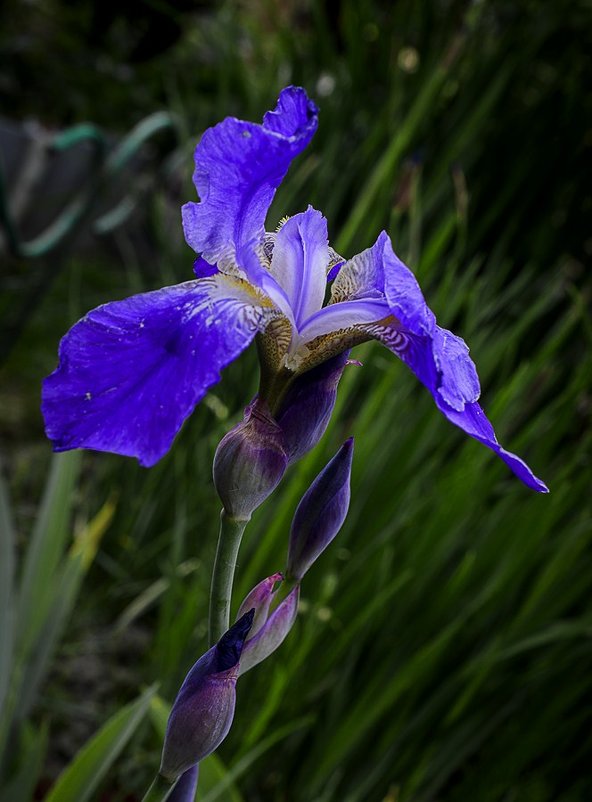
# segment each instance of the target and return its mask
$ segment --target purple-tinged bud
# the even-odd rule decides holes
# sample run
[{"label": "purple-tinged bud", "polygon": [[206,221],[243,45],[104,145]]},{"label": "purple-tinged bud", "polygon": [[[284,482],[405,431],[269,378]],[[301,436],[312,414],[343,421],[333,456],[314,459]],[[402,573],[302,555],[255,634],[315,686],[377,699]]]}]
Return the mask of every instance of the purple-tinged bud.
[{"label": "purple-tinged bud", "polygon": [[194,802],[198,782],[199,764],[196,764],[182,774],[178,781],[175,785],[172,792],[166,798],[167,802]]},{"label": "purple-tinged bud", "polygon": [[324,362],[296,378],[279,407],[274,414],[282,431],[285,451],[291,464],[309,452],[320,440],[328,426],[337,396],[337,388],[347,361],[349,352],[344,352]]},{"label": "purple-tinged bud", "polygon": [[263,626],[267,620],[271,603],[275,595],[274,591],[276,584],[283,582],[283,575],[278,572],[266,578],[255,586],[244,599],[237,613],[237,618],[241,617],[245,612],[251,609],[255,610],[253,623],[248,636],[248,640],[252,639],[259,631]]},{"label": "purple-tinged bud", "polygon": [[264,660],[280,646],[290,631],[296,619],[300,589],[298,584],[272,613],[256,635],[247,640],[244,646],[240,661],[239,676]]},{"label": "purple-tinged bud", "polygon": [[287,467],[288,459],[283,444],[282,431],[263,402],[257,399],[245,409],[245,419],[224,436],[217,449],[214,459],[213,472],[214,484],[228,517],[241,520],[249,520],[253,511],[268,497],[279,483]]},{"label": "purple-tinged bud", "polygon": [[239,662],[246,639],[253,622],[255,611],[251,610],[237,620],[217,643],[196,662],[186,677],[173,704],[166,731],[160,770],[160,774],[169,782],[173,782],[217,748],[227,735],[233,719],[236,697],[235,687],[239,671]]},{"label": "purple-tinged bud", "polygon": [[313,482],[302,498],[296,510],[292,523],[288,553],[287,575],[289,579],[300,581],[313,563],[337,535],[346,517],[350,500],[350,481],[353,452],[353,438],[349,438],[342,446]]}]

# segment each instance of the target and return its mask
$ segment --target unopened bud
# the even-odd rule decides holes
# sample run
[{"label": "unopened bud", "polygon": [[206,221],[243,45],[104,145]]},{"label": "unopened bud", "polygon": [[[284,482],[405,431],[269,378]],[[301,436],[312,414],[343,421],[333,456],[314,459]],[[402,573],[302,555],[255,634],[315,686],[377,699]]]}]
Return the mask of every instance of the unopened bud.
[{"label": "unopened bud", "polygon": [[335,404],[338,385],[348,358],[348,351],[326,361],[297,377],[288,391],[275,416],[282,431],[284,447],[290,464],[301,458],[317,444],[327,428]]},{"label": "unopened bud", "polygon": [[239,675],[243,674],[268,657],[281,645],[291,629],[296,619],[300,589],[297,584],[289,594],[271,613],[255,636],[247,640],[244,646],[240,662]]},{"label": "unopened bud", "polygon": [[234,714],[236,695],[235,688],[239,670],[239,662],[246,638],[253,622],[254,610],[250,610],[237,621],[222,637],[218,642],[195,663],[183,683],[173,705],[167,725],[160,770],[160,774],[169,782],[173,782],[216,749],[225,738],[230,728]]},{"label": "unopened bud", "polygon": [[288,552],[287,577],[293,580],[301,580],[312,564],[337,535],[346,517],[350,499],[350,481],[353,452],[353,438],[349,438],[316,478],[301,500],[296,510],[292,524]]},{"label": "unopened bud", "polygon": [[282,431],[263,403],[256,399],[245,411],[245,419],[224,436],[217,449],[214,459],[213,472],[214,484],[228,516],[235,519],[248,520],[253,512],[272,492],[279,483],[287,467],[288,459],[283,446]]}]

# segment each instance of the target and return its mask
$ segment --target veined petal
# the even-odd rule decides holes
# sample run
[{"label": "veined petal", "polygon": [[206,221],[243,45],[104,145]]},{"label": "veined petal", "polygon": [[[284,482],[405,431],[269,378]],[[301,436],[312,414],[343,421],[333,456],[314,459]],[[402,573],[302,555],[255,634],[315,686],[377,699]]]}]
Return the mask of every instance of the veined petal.
[{"label": "veined petal", "polygon": [[478,403],[467,404],[461,412],[448,408],[439,407],[443,413],[449,420],[468,434],[494,451],[523,482],[530,488],[538,492],[549,493],[548,489],[544,482],[535,476],[527,464],[519,457],[513,453],[506,450],[498,443],[493,427]]},{"label": "veined petal", "polygon": [[540,492],[547,492],[547,488],[516,455],[506,451],[499,445],[492,426],[477,402],[480,395],[479,379],[467,345],[460,337],[437,325],[435,317],[427,305],[415,277],[394,253],[389,238],[383,232],[372,250],[378,263],[374,275],[384,277],[384,293],[391,314],[378,324],[367,326],[366,331],[387,345],[415,374],[431,393],[438,408],[447,419],[494,451],[526,485]]},{"label": "veined petal", "polygon": [[330,305],[318,311],[308,319],[300,331],[301,341],[308,342],[320,336],[356,326],[373,323],[381,320],[391,314],[385,299],[377,298],[341,301]]},{"label": "veined petal", "polygon": [[374,245],[358,254],[340,266],[334,278],[331,290],[331,305],[347,300],[372,297],[384,297],[384,273],[382,256],[388,235],[383,231]]},{"label": "veined petal", "polygon": [[291,86],[281,92],[276,108],[265,115],[262,125],[229,118],[206,131],[196,149],[194,180],[201,202],[185,204],[182,211],[185,236],[189,245],[209,262],[216,263],[223,257],[236,257],[242,247],[251,242],[261,243],[264,236],[264,222],[270,204],[293,159],[307,146],[316,130],[318,121],[316,105],[309,99],[304,89]]},{"label": "veined petal", "polygon": [[67,333],[60,344],[58,369],[44,381],[42,404],[47,433],[57,451],[83,447],[137,457],[142,465],[151,466],[165,454],[182,424],[211,386],[219,381],[221,370],[238,356],[278,312],[267,300],[242,281],[220,275],[186,283],[103,305],[90,312]]},{"label": "veined petal", "polygon": [[295,215],[287,220],[276,235],[270,271],[285,292],[292,308],[295,323],[298,329],[313,314],[322,308],[327,282],[327,266],[330,260],[326,220],[321,213],[309,206],[306,212]]},{"label": "veined petal", "polygon": [[373,246],[355,256],[342,267],[332,286],[332,303],[351,299],[372,298],[383,298],[387,301],[390,314],[394,315],[403,327],[419,334],[431,334],[435,325],[435,317],[427,305],[415,276],[394,253],[390,239],[383,230]]},{"label": "veined petal", "polygon": [[476,400],[479,394],[479,384],[475,366],[470,357],[468,348],[462,339],[436,325],[433,337],[415,334],[400,329],[394,324],[369,327],[370,333],[390,348],[414,373],[430,392],[438,408],[447,419],[466,433],[494,451],[527,486],[539,492],[548,492],[546,485],[534,475],[528,466],[518,457],[502,448],[498,442],[492,425]]},{"label": "veined petal", "polygon": [[263,265],[258,254],[258,247],[255,242],[250,242],[240,248],[237,258],[249,282],[268,296],[289,321],[291,325],[295,327],[293,312],[290,302],[284,290],[275,279],[268,268]]}]

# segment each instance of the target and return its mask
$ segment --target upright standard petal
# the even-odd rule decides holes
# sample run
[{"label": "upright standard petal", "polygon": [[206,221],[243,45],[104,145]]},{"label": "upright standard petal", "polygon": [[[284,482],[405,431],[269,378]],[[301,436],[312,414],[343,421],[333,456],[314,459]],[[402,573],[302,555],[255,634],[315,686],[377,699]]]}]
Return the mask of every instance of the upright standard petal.
[{"label": "upright standard petal", "polygon": [[300,329],[305,320],[322,308],[327,284],[327,266],[330,261],[326,219],[310,206],[306,212],[295,215],[287,220],[276,235],[270,271],[288,297],[296,327]]},{"label": "upright standard petal", "polygon": [[262,125],[228,118],[205,132],[195,151],[194,182],[200,198],[200,203],[186,203],[182,211],[184,232],[188,244],[206,260],[212,264],[229,258],[233,260],[245,245],[263,242],[265,217],[276,190],[286,174],[292,160],[307,146],[316,130],[318,122],[318,109],[302,88],[290,86],[281,92],[276,108],[266,114]]},{"label": "upright standard petal", "polygon": [[219,275],[170,287],[104,305],[90,312],[67,333],[60,344],[58,369],[43,382],[42,407],[47,433],[57,451],[83,447],[137,457],[142,465],[151,466],[165,454],[184,421],[211,386],[220,380],[220,371],[240,354],[277,313],[268,301],[242,281]]},{"label": "upright standard petal", "polygon": [[498,442],[491,424],[477,401],[480,395],[479,379],[467,345],[461,338],[437,325],[435,316],[427,305],[414,275],[395,254],[388,236],[383,231],[374,246],[353,259],[342,268],[334,283],[332,297],[339,302],[345,297],[361,298],[374,297],[377,292],[383,295],[390,313],[385,319],[365,327],[366,331],[384,343],[410,368],[431,393],[438,408],[447,419],[468,434],[494,451],[527,486],[539,492],[548,492],[547,488],[519,457],[503,449]]}]

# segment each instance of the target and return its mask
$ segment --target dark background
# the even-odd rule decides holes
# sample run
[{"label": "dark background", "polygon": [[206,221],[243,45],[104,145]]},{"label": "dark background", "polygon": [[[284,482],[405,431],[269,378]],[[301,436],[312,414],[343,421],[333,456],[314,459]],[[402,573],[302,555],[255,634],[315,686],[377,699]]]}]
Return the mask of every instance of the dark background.
[{"label": "dark background", "polygon": [[[99,756],[76,799],[139,800],[157,767],[163,717],[184,673],[205,647],[205,611],[218,514],[209,469],[216,443],[240,415],[258,383],[253,352],[232,366],[184,428],[170,454],[149,472],[118,456],[87,454],[52,460],[38,409],[40,380],[55,367],[58,340],[78,317],[99,303],[191,278],[193,255],[182,239],[179,206],[194,196],[191,152],[202,131],[229,114],[258,121],[287,83],[302,84],[321,107],[319,130],[308,150],[294,164],[271,209],[268,226],[311,203],[327,215],[332,244],[347,257],[370,245],[386,227],[399,254],[414,270],[440,323],[464,336],[481,373],[484,404],[504,445],[521,454],[552,489],[548,498],[527,492],[487,451],[442,421],[422,388],[378,345],[359,350],[365,368],[346,374],[331,428],[314,453],[291,471],[276,496],[256,514],[241,553],[236,602],[258,580],[282,567],[291,515],[307,485],[347,435],[357,437],[350,514],[342,534],[305,581],[301,614],[292,635],[275,656],[241,681],[234,729],[216,757],[203,767],[199,798],[256,802],[393,802],[400,800],[578,802],[589,798],[591,671],[590,359],[592,79],[592,8],[589,2],[297,2],[72,4],[47,1],[0,5],[0,83],[3,240],[0,306],[0,437],[5,485],[1,525],[11,517],[16,568],[0,576],[15,609],[17,647],[4,665],[11,750],[4,750],[0,800],[42,799],[61,771],[82,772],[75,754],[118,710],[158,679],[158,695],[109,757]],[[65,591],[77,552],[86,559]]]}]

